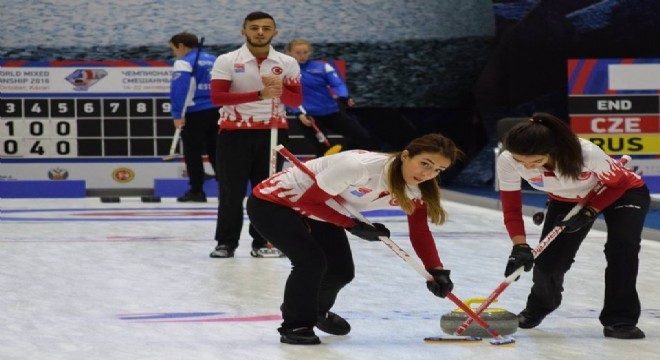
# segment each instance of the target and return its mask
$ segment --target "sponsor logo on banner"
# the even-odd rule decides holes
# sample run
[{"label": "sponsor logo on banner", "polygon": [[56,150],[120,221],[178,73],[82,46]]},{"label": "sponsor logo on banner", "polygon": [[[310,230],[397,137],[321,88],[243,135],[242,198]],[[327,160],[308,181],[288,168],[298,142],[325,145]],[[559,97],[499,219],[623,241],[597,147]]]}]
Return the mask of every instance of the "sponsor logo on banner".
[{"label": "sponsor logo on banner", "polygon": [[108,71],[101,69],[77,69],[72,73],[65,78],[68,82],[74,85],[74,90],[81,91],[85,91],[95,84],[108,75]]},{"label": "sponsor logo on banner", "polygon": [[135,173],[132,169],[124,167],[123,167],[115,169],[112,173],[112,177],[116,182],[123,183],[127,183],[132,181],[135,177]]},{"label": "sponsor logo on banner", "polygon": [[68,170],[62,169],[58,167],[59,168],[50,169],[48,172],[48,178],[52,180],[65,180],[69,177],[69,173]]}]

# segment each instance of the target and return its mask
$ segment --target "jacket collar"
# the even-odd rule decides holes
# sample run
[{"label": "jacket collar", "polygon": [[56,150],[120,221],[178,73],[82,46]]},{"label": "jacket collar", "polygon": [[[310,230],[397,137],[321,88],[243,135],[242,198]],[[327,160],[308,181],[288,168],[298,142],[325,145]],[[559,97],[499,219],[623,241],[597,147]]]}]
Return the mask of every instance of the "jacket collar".
[{"label": "jacket collar", "polygon": [[[256,61],[256,60],[255,56],[251,53],[247,46],[247,43],[244,43],[239,50],[239,56],[238,60],[245,62],[252,61]],[[272,59],[274,58],[276,52],[272,46],[273,45],[269,45],[269,49],[268,56],[267,58]]]}]

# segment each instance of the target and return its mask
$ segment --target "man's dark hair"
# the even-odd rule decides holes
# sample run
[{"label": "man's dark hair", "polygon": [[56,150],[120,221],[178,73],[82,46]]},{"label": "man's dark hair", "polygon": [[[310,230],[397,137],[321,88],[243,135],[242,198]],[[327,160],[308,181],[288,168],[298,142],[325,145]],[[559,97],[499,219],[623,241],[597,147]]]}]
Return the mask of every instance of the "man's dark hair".
[{"label": "man's dark hair", "polygon": [[172,36],[169,42],[176,46],[179,44],[183,44],[185,46],[189,48],[196,48],[200,45],[197,36],[194,34],[186,32],[182,32]]},{"label": "man's dark hair", "polygon": [[276,27],[276,23],[274,18],[269,14],[264,12],[259,11],[255,11],[247,15],[244,21],[243,26],[244,28],[248,21],[252,21],[262,19],[271,19]]}]

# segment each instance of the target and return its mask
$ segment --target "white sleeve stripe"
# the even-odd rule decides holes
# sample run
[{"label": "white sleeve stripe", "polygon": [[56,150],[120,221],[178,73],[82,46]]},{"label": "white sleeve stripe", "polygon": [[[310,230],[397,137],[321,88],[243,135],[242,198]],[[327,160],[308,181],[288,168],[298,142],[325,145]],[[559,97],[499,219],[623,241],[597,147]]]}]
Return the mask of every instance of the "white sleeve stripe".
[{"label": "white sleeve stripe", "polygon": [[192,72],[192,69],[191,64],[185,61],[180,60],[176,60],[173,65],[173,71],[179,71],[188,72]]}]

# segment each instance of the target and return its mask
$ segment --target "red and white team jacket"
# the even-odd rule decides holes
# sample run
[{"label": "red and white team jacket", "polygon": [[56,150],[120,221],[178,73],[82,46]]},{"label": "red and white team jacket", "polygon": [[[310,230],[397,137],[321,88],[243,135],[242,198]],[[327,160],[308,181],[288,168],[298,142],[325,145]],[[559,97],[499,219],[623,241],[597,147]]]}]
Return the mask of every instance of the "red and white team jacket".
[{"label": "red and white team jacket", "polygon": [[[354,209],[360,211],[380,209],[401,209],[389,192],[387,174],[388,165],[392,160],[388,154],[357,150],[353,150],[310,160],[304,164],[315,174],[316,181],[295,166],[278,173],[260,183],[252,191],[256,197],[291,208],[303,215],[314,219],[332,223],[342,227],[351,227],[355,222],[345,209],[328,200],[339,197]],[[415,201],[417,207],[413,214],[408,216],[408,223],[411,242],[415,251],[427,269],[442,266],[435,243],[428,225],[426,206],[421,202],[421,190],[416,185],[407,187],[407,196]]]},{"label": "red and white team jacket", "polygon": [[637,174],[620,165],[600,148],[587,140],[579,139],[581,145],[584,162],[581,175],[578,180],[569,179],[556,172],[542,168],[532,169],[527,169],[521,164],[515,161],[509,151],[502,152],[497,160],[497,170],[505,225],[511,237],[525,234],[522,216],[521,178],[528,182],[533,188],[549,193],[551,198],[563,201],[577,202],[589,193],[600,180],[608,188],[593,199],[589,205],[601,211],[618,199],[626,190],[643,186],[644,182]]},{"label": "red and white team jacket", "polygon": [[[259,62],[244,44],[240,49],[221,55],[217,58],[211,71],[211,97],[214,104],[223,106],[220,110],[219,129],[271,129],[271,122],[276,122],[275,127],[284,129],[288,128],[284,103],[296,109],[302,101],[302,91],[300,85],[300,69],[296,60],[288,55],[278,52],[271,46],[268,57]],[[283,79],[284,92],[281,98],[258,100],[257,91],[264,89],[261,76],[276,75]]]}]

